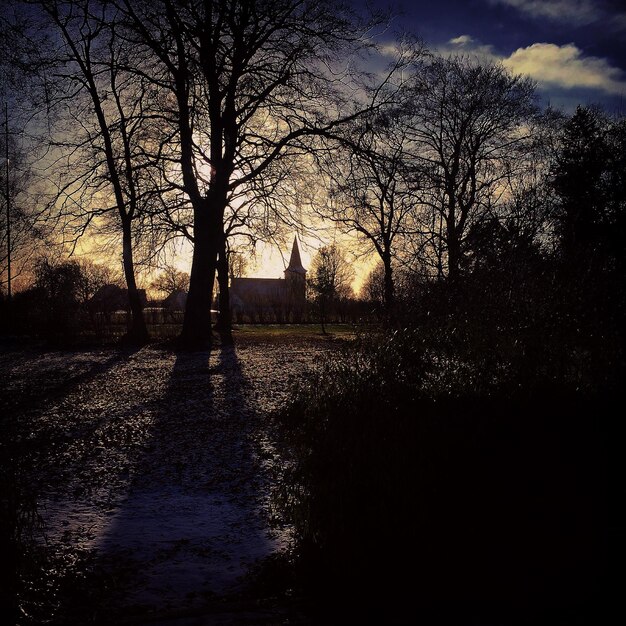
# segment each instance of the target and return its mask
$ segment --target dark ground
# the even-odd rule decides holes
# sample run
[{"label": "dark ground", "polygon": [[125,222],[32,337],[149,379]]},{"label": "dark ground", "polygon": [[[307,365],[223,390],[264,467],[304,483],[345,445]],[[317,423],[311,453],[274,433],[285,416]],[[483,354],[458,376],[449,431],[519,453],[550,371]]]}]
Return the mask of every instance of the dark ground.
[{"label": "dark ground", "polygon": [[338,343],[315,332],[268,331],[251,328],[236,334],[236,346],[217,347],[210,353],[175,353],[166,343],[156,343],[136,351],[111,348],[51,351],[36,347],[6,346],[0,358],[2,412],[10,425],[7,449],[13,461],[15,495],[22,511],[31,517],[21,519],[23,553],[18,556],[20,624],[157,623],[178,624],[264,624],[305,619],[296,603],[285,597],[283,583],[277,600],[274,580],[281,578],[282,567],[271,563],[291,545],[290,529],[279,519],[270,495],[282,477],[282,461],[272,439],[270,415],[282,407],[295,380]]},{"label": "dark ground", "polygon": [[[285,556],[293,542],[293,530],[282,518],[271,495],[280,488],[289,459],[283,454],[273,416],[285,406],[295,382],[350,336],[346,332],[325,338],[315,329],[246,328],[235,334],[235,346],[218,346],[210,353],[177,353],[164,341],[133,351],[113,347],[53,351],[35,346],[5,345],[0,357],[0,407],[3,417],[3,461],[12,474],[5,474],[4,484],[21,512],[17,588],[21,625],[157,624],[161,626],[391,624],[395,606],[375,601],[376,615],[349,601],[336,611],[327,596],[307,601],[293,582],[291,565]],[[582,407],[560,402],[541,410],[559,420],[520,417],[511,428],[486,421],[470,406],[451,407],[448,425],[435,418],[428,428],[438,489],[427,495],[435,519],[417,545],[423,560],[407,563],[404,618],[421,613],[412,600],[415,583],[447,602],[446,590],[465,588],[467,602],[478,596],[495,607],[505,601],[507,621],[470,621],[461,617],[448,623],[487,626],[545,624],[545,614],[534,619],[525,606],[514,612],[518,588],[510,581],[524,581],[567,599],[570,612],[556,611],[550,624],[620,624],[614,601],[621,589],[620,556],[623,551],[615,494],[623,494],[620,427],[597,430],[609,412],[614,423],[616,412],[608,402]],[[419,623],[439,623],[431,610]],[[514,562],[525,564],[526,570],[513,571]],[[514,409],[527,415],[533,405]],[[455,615],[471,614],[462,605]],[[588,544],[589,533],[601,543]],[[488,580],[491,591],[479,581]]]}]

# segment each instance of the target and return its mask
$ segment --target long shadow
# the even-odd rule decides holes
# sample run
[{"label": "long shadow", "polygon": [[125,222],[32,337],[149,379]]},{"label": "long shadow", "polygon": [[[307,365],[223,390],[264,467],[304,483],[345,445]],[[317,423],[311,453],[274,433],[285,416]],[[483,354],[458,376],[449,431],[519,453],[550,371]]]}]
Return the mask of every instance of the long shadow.
[{"label": "long shadow", "polygon": [[[62,353],[57,357],[58,365],[45,383],[29,382],[29,387],[33,387],[33,392],[20,404],[21,408],[7,412],[3,421],[8,420],[5,434],[13,434],[12,438],[7,437],[9,451],[13,460],[19,467],[18,475],[28,481],[34,498],[51,483],[67,482],[68,477],[80,479],[75,470],[94,452],[88,446],[72,447],[76,442],[89,440],[110,419],[107,412],[81,410],[83,403],[89,404],[89,398],[82,397],[95,381],[128,362],[139,352],[139,348],[118,348],[103,361],[90,364],[86,369],[82,369],[80,362],[65,361],[71,366],[56,372],[64,363]],[[41,375],[42,371],[32,373],[35,380]],[[59,460],[64,456],[71,457],[71,462]],[[77,372],[71,369],[72,364],[76,366]]]},{"label": "long shadow", "polygon": [[262,497],[253,442],[256,412],[245,394],[245,380],[233,345],[225,345],[212,352],[178,353],[166,390],[156,403],[154,420],[143,455],[135,463],[134,475],[125,498],[112,518],[99,546],[103,571],[113,572],[121,583],[113,596],[109,596],[98,611],[96,621],[107,622],[133,615],[165,615],[206,609],[215,599],[235,595],[241,587],[241,579],[253,563],[274,551],[259,504]]}]

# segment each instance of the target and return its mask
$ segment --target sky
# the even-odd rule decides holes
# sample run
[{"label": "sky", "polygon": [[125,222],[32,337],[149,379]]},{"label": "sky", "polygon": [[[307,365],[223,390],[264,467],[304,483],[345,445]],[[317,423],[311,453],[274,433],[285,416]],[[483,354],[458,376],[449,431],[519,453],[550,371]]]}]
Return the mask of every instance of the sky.
[{"label": "sky", "polygon": [[[420,1],[400,0],[394,5],[402,14],[394,20],[392,29],[406,29],[418,35],[431,49],[444,53],[471,54],[502,62],[512,73],[528,75],[536,81],[541,102],[572,113],[577,104],[601,104],[609,113],[626,112],[626,2],[622,0],[452,0]],[[374,5],[382,8],[391,5],[381,0],[375,0]]]},{"label": "sky", "polygon": [[[578,105],[600,105],[609,113],[626,113],[626,0],[437,0],[433,1],[407,0],[392,3],[381,0],[369,0],[374,7],[392,9],[396,15],[389,30],[389,37],[403,29],[412,32],[425,42],[431,51],[446,54],[452,53],[475,55],[487,60],[502,62],[511,73],[528,75],[536,81],[539,103],[544,106],[550,105],[571,114]],[[277,249],[268,246],[259,248],[252,275],[278,277],[282,275],[283,264],[288,261],[288,253],[283,257]],[[320,242],[305,238],[301,247],[303,263],[307,267]],[[357,262],[357,279],[354,286],[358,289],[363,279],[374,263]],[[358,10],[366,4],[366,0],[354,0],[354,5]]]},{"label": "sky", "polygon": [[[350,0],[358,11],[368,2],[379,8],[391,7],[396,15],[388,32],[391,41],[394,31],[407,30],[421,38],[433,52],[475,55],[487,60],[502,62],[511,73],[528,75],[536,81],[540,103],[545,106],[549,104],[571,114],[578,104],[586,105],[599,104],[609,113],[626,113],[626,2],[622,0],[398,0],[394,2],[383,0]],[[292,236],[288,236],[289,240],[284,250],[271,246],[259,246],[250,268],[250,276],[280,277],[289,258]],[[320,241],[304,237],[301,241],[302,263],[308,268]],[[365,263],[355,260],[356,290],[375,261]],[[179,258],[181,269],[188,269],[190,254],[184,254]]]}]

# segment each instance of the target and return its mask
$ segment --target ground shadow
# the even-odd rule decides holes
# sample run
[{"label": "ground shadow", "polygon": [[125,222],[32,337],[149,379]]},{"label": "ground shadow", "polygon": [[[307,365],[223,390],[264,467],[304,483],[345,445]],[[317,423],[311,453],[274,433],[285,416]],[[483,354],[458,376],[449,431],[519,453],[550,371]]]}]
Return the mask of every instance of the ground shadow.
[{"label": "ground shadow", "polygon": [[114,572],[123,581],[97,610],[95,621],[105,622],[130,615],[161,616],[203,610],[219,599],[235,594],[241,589],[241,580],[253,563],[271,553],[274,549],[260,505],[263,498],[254,447],[254,437],[256,412],[245,391],[246,383],[233,344],[228,344],[209,352],[178,352],[165,392],[156,402],[154,418],[142,455],[135,462],[134,475],[124,499],[113,516],[98,547],[101,569]]},{"label": "ground shadow", "polygon": [[[111,354],[104,359],[74,363],[72,368],[67,368],[67,362],[74,355],[82,355],[85,351],[79,349],[70,351],[58,350],[31,349],[9,350],[2,355],[1,371],[7,369],[11,370],[3,374],[3,382],[0,388],[0,409],[5,419],[15,421],[24,411],[35,411],[43,407],[56,399],[64,397],[81,384],[85,384],[114,367],[119,363],[129,359],[138,351],[139,347],[129,346],[102,350]],[[33,359],[45,358],[47,362],[30,368]],[[23,380],[19,380],[20,368],[25,370]],[[21,384],[17,387],[10,384],[16,381]]]}]

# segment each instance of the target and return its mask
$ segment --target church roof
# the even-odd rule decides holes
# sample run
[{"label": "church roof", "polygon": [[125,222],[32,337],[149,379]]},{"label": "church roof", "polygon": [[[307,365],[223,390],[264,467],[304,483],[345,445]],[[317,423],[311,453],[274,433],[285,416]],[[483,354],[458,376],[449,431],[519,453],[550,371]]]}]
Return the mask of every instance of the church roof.
[{"label": "church roof", "polygon": [[306,272],[305,268],[302,265],[299,249],[297,241],[297,237],[294,236],[294,239],[289,264],[285,271],[295,272],[296,273],[305,274]]}]

